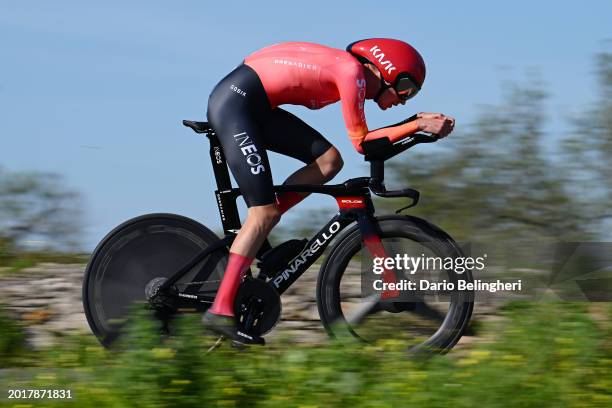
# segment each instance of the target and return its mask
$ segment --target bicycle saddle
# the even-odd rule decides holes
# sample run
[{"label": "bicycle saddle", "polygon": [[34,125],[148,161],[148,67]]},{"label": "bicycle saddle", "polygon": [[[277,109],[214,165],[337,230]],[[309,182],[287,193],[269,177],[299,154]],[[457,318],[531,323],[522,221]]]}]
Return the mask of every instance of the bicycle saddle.
[{"label": "bicycle saddle", "polygon": [[184,126],[191,128],[195,132],[200,134],[213,132],[212,126],[207,122],[199,122],[195,121],[183,120],[182,122]]}]

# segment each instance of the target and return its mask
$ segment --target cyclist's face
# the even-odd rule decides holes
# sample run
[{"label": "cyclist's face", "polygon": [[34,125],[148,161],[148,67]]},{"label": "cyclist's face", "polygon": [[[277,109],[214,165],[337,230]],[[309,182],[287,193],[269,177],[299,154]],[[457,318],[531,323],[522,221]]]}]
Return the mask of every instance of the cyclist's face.
[{"label": "cyclist's face", "polygon": [[385,90],[381,95],[378,100],[378,105],[381,109],[385,110],[393,106],[398,106],[396,105],[403,104],[407,103],[405,99],[400,98],[395,89],[391,87]]},{"label": "cyclist's face", "polygon": [[[381,75],[377,68],[373,64],[366,63],[364,66],[366,67],[365,74],[368,89],[367,98],[372,100],[379,91],[381,84]],[[377,102],[380,108],[384,110],[393,106],[400,104],[405,104],[407,98],[401,98],[393,88],[389,87],[380,96]]]}]

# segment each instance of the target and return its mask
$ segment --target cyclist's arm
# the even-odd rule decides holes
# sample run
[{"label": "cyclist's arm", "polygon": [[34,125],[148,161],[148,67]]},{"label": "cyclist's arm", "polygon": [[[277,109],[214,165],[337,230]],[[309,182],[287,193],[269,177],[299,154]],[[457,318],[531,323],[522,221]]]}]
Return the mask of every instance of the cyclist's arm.
[{"label": "cyclist's arm", "polygon": [[363,71],[358,65],[353,72],[347,72],[349,68],[337,76],[337,86],[342,106],[342,111],[349,137],[354,147],[358,152],[363,154],[363,150],[361,146],[363,142],[383,137],[387,137],[393,142],[401,138],[419,131],[418,123],[415,115],[408,119],[391,126],[369,131],[367,125],[364,111],[366,84],[363,75]]},{"label": "cyclist's arm", "polygon": [[384,137],[388,137],[391,142],[394,142],[407,136],[415,133],[421,130],[418,123],[416,114],[408,119],[390,126],[377,129],[368,132],[363,141],[368,141]]},{"label": "cyclist's arm", "polygon": [[418,123],[416,114],[408,119],[393,125],[369,131],[363,131],[360,133],[351,133],[349,128],[349,137],[354,147],[358,152],[363,154],[363,150],[361,144],[365,141],[369,141],[380,138],[387,137],[392,143],[409,135],[416,133],[421,130]]},{"label": "cyclist's arm", "polygon": [[364,141],[369,141],[387,136],[392,143],[409,135],[416,133],[421,130],[418,123],[416,115],[406,120],[393,125],[369,131],[368,132],[367,127],[359,129],[353,129],[353,131],[347,126],[350,139],[354,147],[358,152],[364,154],[361,145]]}]

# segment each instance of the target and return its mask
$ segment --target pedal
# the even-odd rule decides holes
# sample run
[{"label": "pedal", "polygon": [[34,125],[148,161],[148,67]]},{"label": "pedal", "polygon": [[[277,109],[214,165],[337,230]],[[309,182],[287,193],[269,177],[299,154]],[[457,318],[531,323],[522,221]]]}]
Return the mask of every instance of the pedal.
[{"label": "pedal", "polygon": [[241,350],[245,350],[247,348],[246,345],[243,344],[236,341],[231,341],[230,346],[233,348]]},{"label": "pedal", "polygon": [[303,250],[308,242],[308,239],[291,239],[267,251],[262,255],[261,260],[257,265],[261,271],[260,273],[266,276],[271,276],[275,272],[284,267]]},{"label": "pedal", "polygon": [[249,347],[248,346],[244,344],[237,341],[231,341],[230,346],[235,349],[240,350],[245,350]]},{"label": "pedal", "polygon": [[238,336],[240,337],[241,335],[245,337],[245,342],[240,341],[240,339],[235,339],[231,340],[231,346],[235,348],[245,349],[249,347],[254,345],[257,346],[265,346],[266,343],[264,338],[258,337],[258,342],[253,342],[253,337],[239,331],[238,332]]}]

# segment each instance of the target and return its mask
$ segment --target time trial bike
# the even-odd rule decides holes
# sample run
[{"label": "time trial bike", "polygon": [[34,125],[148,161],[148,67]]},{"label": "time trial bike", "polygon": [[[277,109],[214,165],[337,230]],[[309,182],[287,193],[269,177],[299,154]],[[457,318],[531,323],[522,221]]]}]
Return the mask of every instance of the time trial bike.
[{"label": "time trial bike", "polygon": [[[370,176],[353,178],[336,185],[279,185],[274,187],[276,192],[303,192],[327,195],[335,198],[339,210],[311,239],[293,239],[273,247],[266,241],[256,256],[256,264],[241,283],[235,303],[236,321],[242,333],[261,336],[271,331],[281,317],[281,297],[294,282],[326,252],[317,277],[316,299],[320,320],[330,336],[349,335],[367,342],[388,339],[402,340],[411,350],[441,353],[448,351],[456,344],[466,329],[473,309],[474,295],[471,291],[441,290],[429,295],[414,293],[409,297],[401,296],[390,284],[412,279],[405,271],[385,269],[378,284],[387,288],[379,291],[367,290],[373,259],[377,257],[387,258],[402,254],[456,259],[464,256],[461,247],[443,230],[423,219],[399,213],[419,202],[419,192],[413,189],[387,190],[384,183],[385,161],[418,144],[435,142],[438,136],[417,133],[392,143],[387,137],[363,143],[365,159],[370,165]],[[88,323],[103,346],[110,346],[120,335],[134,304],[143,304],[159,320],[161,331],[171,334],[173,318],[182,313],[204,313],[212,304],[226,265],[229,248],[242,225],[236,201],[241,191],[232,186],[224,154],[213,128],[206,122],[183,121],[184,125],[210,139],[210,155],[217,186],[215,195],[224,233],[223,239],[200,223],[180,215],[160,213],[140,216],[124,222],[109,233],[95,249],[86,268],[83,286],[83,304]],[[372,195],[384,198],[408,198],[411,203],[390,215],[376,216]],[[459,279],[472,282],[470,270],[458,274],[452,270],[437,270],[432,280],[455,282]]]}]

